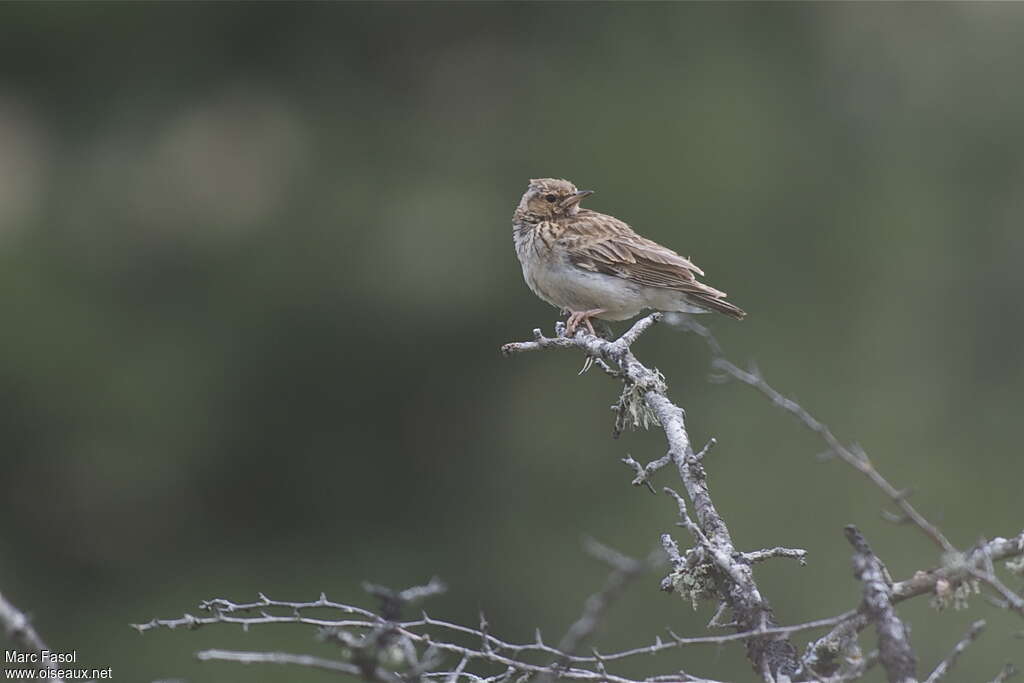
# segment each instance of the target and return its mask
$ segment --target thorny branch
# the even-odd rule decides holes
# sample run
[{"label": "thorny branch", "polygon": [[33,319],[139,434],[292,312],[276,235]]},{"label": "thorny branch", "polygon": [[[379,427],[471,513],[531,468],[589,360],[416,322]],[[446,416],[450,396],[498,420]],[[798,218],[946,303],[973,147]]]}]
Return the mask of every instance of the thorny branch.
[{"label": "thorny branch", "polygon": [[[930,595],[935,606],[941,609],[950,604],[957,608],[963,605],[957,602],[966,600],[961,594],[966,594],[972,578],[970,568],[1018,557],[1024,554],[1024,531],[1011,539],[999,538],[980,543],[966,552],[949,558],[945,564],[929,570],[919,570],[908,579],[892,584],[891,598],[892,604],[923,595]],[[842,663],[839,656],[850,646],[856,642],[857,634],[869,625],[870,620],[863,607],[850,613],[828,633],[809,645],[802,661],[805,670],[822,677],[830,676],[840,669]]]},{"label": "thorny branch", "polygon": [[1016,676],[1018,672],[1013,665],[1008,663],[1001,670],[997,675],[990,683],[1002,683]]},{"label": "thorny branch", "polygon": [[[983,543],[962,553],[950,542],[937,526],[926,519],[908,500],[908,491],[897,489],[875,468],[865,451],[857,445],[844,446],[828,427],[795,401],[787,397],[767,383],[758,368],[752,364],[748,370],[744,370],[725,357],[722,346],[709,329],[689,317],[673,317],[673,323],[703,338],[712,354],[712,367],[728,376],[756,389],[822,439],[827,447],[826,455],[835,456],[869,478],[901,511],[903,516],[886,514],[891,521],[913,523],[943,551],[943,566],[929,572],[919,572],[905,587],[916,595],[932,591],[935,595],[935,602],[941,607],[952,599],[955,607],[961,603],[972,578],[989,586],[1000,596],[993,599],[997,605],[1024,615],[1024,599],[1004,585],[992,569],[993,560],[1015,556],[1024,551],[1024,532],[1013,540],[997,539],[991,543]],[[841,624],[811,647],[802,660],[805,670],[821,673],[834,673],[833,665],[821,669],[822,646],[834,653],[840,644],[847,644],[869,623],[862,609],[855,618]],[[893,602],[905,598],[894,588]],[[829,662],[838,668],[838,662],[833,656]],[[904,597],[913,597],[909,592]]]},{"label": "thorny branch", "polygon": [[958,658],[969,645],[975,641],[987,624],[984,620],[978,620],[973,623],[960,641],[955,646],[949,655],[939,663],[939,664],[927,678],[924,683],[937,683],[945,677],[955,664]]},{"label": "thorny branch", "polygon": [[197,652],[195,657],[201,661],[209,661],[213,660],[237,662],[246,664],[261,663],[288,664],[320,669],[357,676],[361,673],[359,667],[348,663],[307,655],[299,655],[277,652],[248,652],[211,649]]},{"label": "thorny branch", "polygon": [[629,583],[664,562],[664,554],[659,550],[652,553],[642,562],[624,555],[589,538],[586,542],[586,549],[590,554],[610,567],[611,571],[602,589],[586,599],[581,616],[570,627],[557,646],[558,651],[572,656],[585,644],[598,628],[611,604],[620,596]]},{"label": "thorny branch", "polygon": [[[229,624],[242,627],[246,631],[253,626],[296,623],[325,628],[348,629],[370,629],[379,624],[380,617],[370,610],[328,600],[325,596],[310,602],[277,601],[261,595],[260,600],[249,603],[236,603],[220,598],[204,601],[199,606],[199,610],[211,612],[211,616],[199,617],[189,614],[173,619],[155,619],[132,627],[141,633],[160,628],[194,630],[215,624]],[[611,662],[642,655],[652,655],[681,647],[703,645],[718,645],[742,641],[758,635],[768,636],[789,634],[834,626],[853,617],[857,611],[853,610],[828,618],[770,629],[713,636],[679,637],[670,633],[671,639],[667,641],[657,638],[653,644],[611,653],[600,653],[596,656],[571,655],[545,643],[539,632],[533,642],[520,644],[502,640],[485,629],[469,627],[435,618],[423,613],[419,619],[395,622],[394,626],[404,635],[417,639],[421,635],[412,630],[432,627],[452,633],[451,637],[468,636],[480,645],[481,650],[488,649],[507,653],[517,657],[536,654],[560,657],[573,664],[592,665],[600,661]],[[316,618],[303,615],[303,611],[320,608],[333,609],[346,613],[366,613],[366,619],[338,619]],[[267,608],[283,608],[281,614],[271,614]],[[250,612],[259,612],[258,616],[246,616]]]},{"label": "thorny branch", "polygon": [[836,456],[859,472],[863,474],[879,488],[899,507],[906,519],[912,522],[945,552],[956,552],[956,549],[938,528],[917,511],[907,499],[908,492],[897,489],[876,470],[866,452],[858,446],[845,447],[826,425],[815,418],[797,402],[783,395],[767,383],[756,366],[751,365],[750,370],[743,370],[725,357],[721,346],[707,327],[689,318],[681,318],[679,325],[703,338],[712,353],[712,367],[756,389],[767,397],[776,405],[792,415],[824,441],[828,449],[827,453]]},{"label": "thorny branch", "polygon": [[[10,639],[21,651],[38,654],[50,649],[43,640],[24,613],[11,603],[0,592],[0,626],[6,637]],[[43,662],[45,667],[51,671],[58,671],[60,667],[51,659],[47,659]],[[62,678],[54,676],[50,680],[62,683]]]},{"label": "thorny branch", "polygon": [[[626,427],[661,426],[669,443],[667,455],[642,465],[630,456],[623,460],[636,473],[632,483],[654,491],[650,477],[670,464],[675,465],[687,496],[665,489],[675,501],[681,525],[694,537],[694,546],[683,552],[668,533],[661,540],[672,569],[661,587],[694,599],[716,598],[721,604],[709,627],[731,627],[735,633],[709,636],[656,638],[653,644],[612,653],[578,654],[626,583],[656,563],[653,556],[641,562],[594,543],[588,549],[612,569],[604,588],[587,599],[582,614],[556,646],[546,644],[538,628],[534,642],[517,644],[494,637],[485,618],[477,629],[430,617],[400,620],[400,611],[412,601],[439,593],[444,588],[437,579],[423,587],[398,592],[367,584],[366,589],[381,602],[377,612],[328,600],[323,593],[317,601],[295,602],[273,600],[264,595],[249,604],[216,599],[199,604],[205,615],[153,620],[135,627],[141,632],[157,628],[197,628],[216,623],[236,624],[246,630],[253,625],[299,623],[320,627],[322,639],[342,646],[343,660],[328,660],[284,653],[253,653],[206,650],[202,658],[311,666],[359,676],[375,683],[430,681],[486,683],[524,683],[528,679],[560,678],[611,683],[638,683],[609,671],[608,666],[635,656],[653,655],[680,647],[744,641],[752,667],[766,681],[847,681],[859,678],[878,660],[894,680],[914,680],[914,658],[904,626],[895,615],[893,605],[915,596],[931,595],[935,606],[960,605],[973,581],[992,586],[1005,606],[1016,609],[1019,599],[995,576],[994,563],[1024,556],[1024,531],[1010,539],[996,538],[960,552],[880,475],[860,448],[843,446],[827,427],[767,384],[756,370],[743,371],[723,357],[721,347],[707,329],[688,320],[683,325],[704,337],[715,356],[714,367],[758,389],[824,439],[832,452],[878,485],[903,512],[944,551],[941,566],[917,572],[905,581],[892,583],[882,565],[855,528],[847,532],[854,549],[856,574],[865,585],[862,605],[837,616],[781,627],[753,579],[751,564],[777,557],[807,561],[804,550],[778,547],[744,552],[737,549],[711,498],[703,462],[715,439],[695,454],[685,427],[684,412],[667,397],[668,387],[661,373],[638,362],[629,346],[662,317],[654,313],[641,319],[615,342],[579,331],[569,339],[560,323],[553,338],[534,330],[533,341],[503,345],[503,355],[551,349],[577,350],[586,356],[585,370],[594,365],[624,385],[617,407],[616,434]],[[880,651],[860,656],[858,633],[873,622],[878,627]],[[981,629],[970,632],[928,678],[940,680]],[[832,629],[809,644],[799,657],[789,638],[800,631]],[[709,680],[678,672],[644,679],[644,683],[667,683]],[[1006,681],[1015,671],[1008,664],[992,682]],[[450,670],[441,664],[445,654],[458,660]],[[340,613],[334,618],[323,617],[324,609]],[[732,620],[726,625],[719,620],[728,612]]]},{"label": "thorny branch", "polygon": [[853,560],[854,574],[864,585],[862,606],[868,617],[875,625],[878,636],[880,659],[891,683],[904,683],[917,680],[917,662],[910,643],[908,629],[896,614],[892,601],[891,577],[883,564],[873,552],[860,531],[851,525],[845,528],[846,537],[854,550]]},{"label": "thorny branch", "polygon": [[[772,628],[778,625],[771,607],[761,594],[749,566],[737,552],[728,529],[711,498],[703,461],[692,449],[682,410],[667,397],[667,386],[661,373],[640,364],[629,347],[640,335],[662,318],[661,314],[655,313],[641,319],[617,341],[606,341],[595,336],[578,333],[574,336],[544,337],[539,330],[534,330],[534,342],[507,344],[501,348],[504,355],[551,348],[574,348],[604,362],[626,385],[619,406],[619,415],[631,408],[633,413],[650,414],[665,433],[668,443],[668,458],[675,465],[694,511],[697,526],[706,538],[705,548],[715,560],[716,568],[709,572],[719,594],[731,610],[736,631],[754,631]],[[798,667],[796,651],[786,635],[752,637],[746,641],[748,656],[756,672],[769,682],[795,674]],[[628,395],[637,397],[630,402]]]}]

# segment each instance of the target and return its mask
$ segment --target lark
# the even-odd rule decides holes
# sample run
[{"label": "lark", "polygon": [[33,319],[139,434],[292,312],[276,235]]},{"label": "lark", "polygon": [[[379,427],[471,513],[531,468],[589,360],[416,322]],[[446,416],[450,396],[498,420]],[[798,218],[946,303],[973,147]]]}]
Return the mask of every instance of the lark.
[{"label": "lark", "polygon": [[698,281],[695,277],[705,275],[693,262],[670,249],[637,234],[629,225],[613,216],[582,208],[580,202],[592,194],[592,190],[580,190],[566,179],[532,179],[515,212],[513,222],[514,243],[526,283],[538,297],[569,314],[566,335],[573,336],[581,324],[593,334],[592,318],[609,321],[627,320],[646,310],[691,313],[718,312],[742,320],[746,312],[725,300],[726,293]]}]

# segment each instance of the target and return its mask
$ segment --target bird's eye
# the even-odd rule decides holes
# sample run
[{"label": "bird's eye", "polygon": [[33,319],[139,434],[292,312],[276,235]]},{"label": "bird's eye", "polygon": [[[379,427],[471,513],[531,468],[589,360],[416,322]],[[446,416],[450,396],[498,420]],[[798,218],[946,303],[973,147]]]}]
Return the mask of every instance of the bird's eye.
[{"label": "bird's eye", "polygon": [[557,199],[556,195],[552,194],[549,194],[545,196],[545,200],[550,203],[554,203]]}]

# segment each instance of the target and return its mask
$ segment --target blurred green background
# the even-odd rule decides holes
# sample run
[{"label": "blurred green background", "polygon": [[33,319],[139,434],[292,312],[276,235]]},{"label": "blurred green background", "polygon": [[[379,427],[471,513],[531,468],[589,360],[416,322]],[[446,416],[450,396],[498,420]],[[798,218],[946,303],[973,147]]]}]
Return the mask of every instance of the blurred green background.
[{"label": "blurred green background", "polygon": [[[630,486],[623,455],[649,461],[665,449],[658,431],[609,439],[617,385],[596,371],[578,378],[579,357],[555,353],[500,359],[497,348],[557,319],[525,286],[511,244],[511,213],[530,177],[557,176],[598,191],[587,206],[623,217],[644,234],[693,257],[750,315],[744,323],[706,317],[735,361],[756,360],[771,382],[871,454],[877,466],[960,545],[1022,529],[1020,430],[1024,362],[1024,230],[1024,6],[1008,4],[32,4],[0,6],[0,477],[0,590],[29,613],[53,648],[77,648],[81,666],[113,667],[115,680],[264,681],[327,680],[328,673],[194,662],[194,650],[221,647],[335,654],[300,627],[134,633],[128,623],[181,615],[206,597],[313,599],[320,593],[365,605],[361,579],[403,587],[440,574],[452,590],[428,606],[435,615],[473,624],[483,608],[498,635],[529,640],[536,625],[556,641],[606,574],[580,547],[585,534],[640,557],[675,523],[673,503]],[[757,576],[783,622],[831,616],[860,599],[841,526],[856,522],[899,578],[939,560],[922,534],[880,520],[881,494],[841,464],[814,460],[823,445],[747,387],[708,383],[708,355],[701,341],[662,325],[639,342],[636,353],[665,372],[697,441],[719,438],[708,468],[715,498],[742,549],[785,544],[810,550],[808,568],[780,561],[757,567]],[[935,614],[922,598],[903,605],[925,674],[978,616],[991,626],[960,662],[956,680],[988,680],[1021,643],[1011,636],[1022,625],[977,598],[968,612]],[[657,575],[637,584],[615,608],[594,643],[603,650],[648,644],[666,628],[699,635],[712,614],[659,592]],[[612,669],[626,676],[685,670],[725,680],[753,680],[739,645],[672,652]]]}]

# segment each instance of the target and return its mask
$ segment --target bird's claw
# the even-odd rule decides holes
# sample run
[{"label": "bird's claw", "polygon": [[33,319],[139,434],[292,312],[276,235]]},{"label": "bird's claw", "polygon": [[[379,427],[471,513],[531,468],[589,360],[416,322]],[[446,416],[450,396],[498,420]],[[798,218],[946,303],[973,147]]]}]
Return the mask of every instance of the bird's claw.
[{"label": "bird's claw", "polygon": [[595,309],[581,312],[572,312],[567,319],[566,324],[566,337],[573,337],[581,324],[585,325],[586,328],[590,334],[596,336],[596,333],[590,318],[597,315],[604,313],[604,309]]}]

